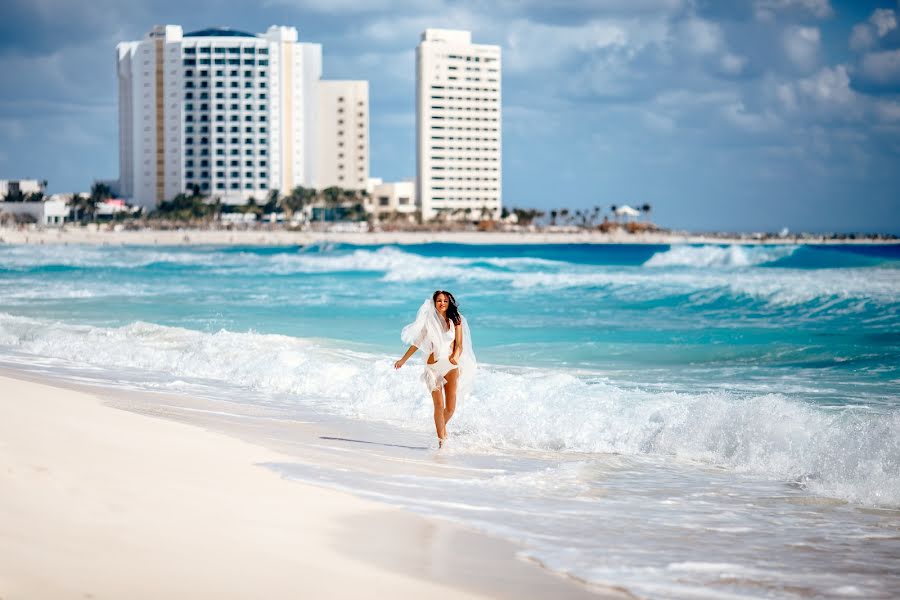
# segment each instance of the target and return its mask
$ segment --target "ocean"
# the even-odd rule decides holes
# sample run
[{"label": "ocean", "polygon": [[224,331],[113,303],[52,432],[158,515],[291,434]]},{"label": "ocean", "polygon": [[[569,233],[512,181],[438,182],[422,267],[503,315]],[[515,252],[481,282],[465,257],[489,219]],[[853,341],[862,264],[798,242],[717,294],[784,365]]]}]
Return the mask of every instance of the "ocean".
[{"label": "ocean", "polygon": [[[297,444],[296,460],[267,466],[290,478],[333,487],[425,514],[449,519],[522,544],[523,556],[589,583],[622,588],[645,598],[897,598],[900,592],[900,246],[710,245],[455,245],[363,246],[321,244],[305,247],[178,247],[0,246],[0,366],[97,385],[202,398],[228,419],[228,427],[262,443]],[[421,379],[421,353],[398,372],[391,365],[405,350],[398,333],[435,289],[451,290],[468,320],[480,368],[473,394],[457,408],[447,450],[436,451],[430,401]],[[283,424],[295,422],[321,434],[297,440]]]}]

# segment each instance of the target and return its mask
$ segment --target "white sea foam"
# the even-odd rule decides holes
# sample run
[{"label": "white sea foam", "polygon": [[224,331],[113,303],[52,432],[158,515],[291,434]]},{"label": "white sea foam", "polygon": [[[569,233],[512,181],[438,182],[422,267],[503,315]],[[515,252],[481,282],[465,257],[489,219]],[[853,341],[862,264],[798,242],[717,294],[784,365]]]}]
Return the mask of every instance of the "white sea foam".
[{"label": "white sea foam", "polygon": [[[793,481],[820,494],[872,505],[900,506],[900,411],[876,413],[857,408],[823,410],[779,394],[740,396],[723,391],[709,394],[665,393],[620,387],[601,380],[589,380],[560,371],[536,370],[524,373],[485,368],[479,374],[476,390],[456,422],[460,446],[487,451],[498,448],[663,456],[718,465],[737,471]],[[118,378],[124,368],[158,381],[160,377],[216,381],[235,390],[235,397],[248,388],[288,400],[285,407],[295,404],[418,430],[428,427],[430,406],[416,365],[394,372],[390,358],[355,354],[287,336],[222,331],[212,334],[139,322],[118,328],[97,328],[0,314],[0,346],[41,357],[53,357],[108,370],[111,378]]]},{"label": "white sea foam", "polygon": [[676,266],[699,267],[722,267],[729,268],[754,266],[772,262],[792,255],[800,246],[743,246],[739,245],[719,246],[714,245],[692,246],[685,246],[681,245],[672,247],[668,250],[654,254],[644,265],[648,267],[667,267]]}]

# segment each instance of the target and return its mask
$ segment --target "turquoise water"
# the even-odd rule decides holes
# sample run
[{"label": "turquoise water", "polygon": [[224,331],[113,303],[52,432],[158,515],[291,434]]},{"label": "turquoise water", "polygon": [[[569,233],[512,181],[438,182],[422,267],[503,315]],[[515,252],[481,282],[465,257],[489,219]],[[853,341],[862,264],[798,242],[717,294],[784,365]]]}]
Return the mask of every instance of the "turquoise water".
[{"label": "turquoise water", "polygon": [[[425,512],[435,512],[433,498],[452,496],[461,504],[524,502],[515,513],[473,517],[473,510],[448,515],[521,542],[550,567],[654,597],[693,597],[702,593],[787,596],[798,586],[822,597],[890,597],[900,584],[889,565],[900,549],[900,246],[473,246],[442,244],[411,246],[351,246],[325,244],[306,247],[0,247],[0,361],[20,366],[37,363],[121,385],[195,393],[200,390],[293,416],[340,419],[348,429],[382,426],[390,437],[430,440],[430,403],[418,377],[418,365],[396,372],[389,366],[404,350],[398,332],[435,288],[452,290],[469,321],[481,369],[474,393],[453,422],[450,459],[479,473],[474,479],[420,478],[411,497],[407,474],[395,480],[322,471],[324,467],[284,467],[289,476],[328,483]],[[763,539],[747,532],[768,531],[762,552],[781,557],[780,567],[735,549],[735,536]],[[820,544],[833,560],[807,560],[797,547]],[[605,535],[622,540],[615,552],[595,541]],[[808,527],[819,528],[823,542],[803,541]],[[610,521],[632,524],[628,534],[609,530]],[[851,548],[865,565],[846,566]],[[543,519],[516,518],[524,510],[536,511]],[[686,554],[682,559],[659,559],[665,552]]]}]

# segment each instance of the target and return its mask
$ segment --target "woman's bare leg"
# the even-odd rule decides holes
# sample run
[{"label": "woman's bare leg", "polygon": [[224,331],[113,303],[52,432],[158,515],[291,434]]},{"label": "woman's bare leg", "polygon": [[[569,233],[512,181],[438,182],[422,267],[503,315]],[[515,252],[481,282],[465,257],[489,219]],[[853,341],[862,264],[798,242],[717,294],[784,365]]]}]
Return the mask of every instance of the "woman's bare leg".
[{"label": "woman's bare leg", "polygon": [[442,440],[446,435],[444,412],[444,402],[442,390],[443,389],[439,388],[437,390],[433,390],[431,393],[434,405],[434,421],[438,438]]},{"label": "woman's bare leg", "polygon": [[456,405],[456,397],[458,378],[458,369],[453,369],[447,373],[445,377],[446,381],[444,388],[445,404],[443,416],[445,431],[446,433],[446,425],[452,417],[455,411]]}]

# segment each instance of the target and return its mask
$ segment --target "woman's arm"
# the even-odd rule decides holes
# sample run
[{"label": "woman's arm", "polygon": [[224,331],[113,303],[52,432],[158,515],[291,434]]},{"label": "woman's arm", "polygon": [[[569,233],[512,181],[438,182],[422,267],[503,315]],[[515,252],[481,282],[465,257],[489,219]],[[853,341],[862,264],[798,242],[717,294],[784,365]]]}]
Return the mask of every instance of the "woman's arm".
[{"label": "woman's arm", "polygon": [[462,327],[461,323],[455,326],[455,337],[453,351],[449,359],[452,364],[458,364],[458,360],[462,352],[463,335],[462,331]]},{"label": "woman's arm", "polygon": [[411,345],[401,359],[395,362],[394,367],[396,369],[400,369],[403,365],[419,348],[415,345]]}]

